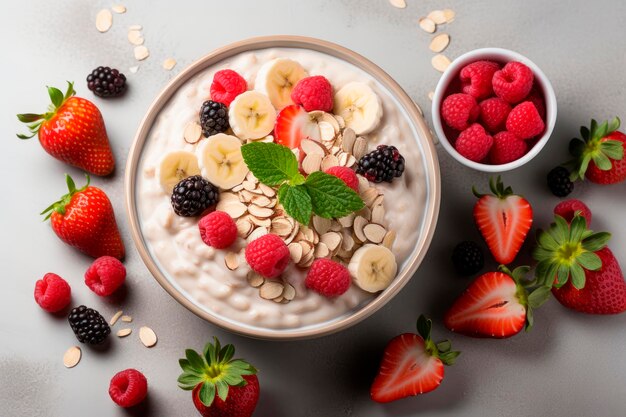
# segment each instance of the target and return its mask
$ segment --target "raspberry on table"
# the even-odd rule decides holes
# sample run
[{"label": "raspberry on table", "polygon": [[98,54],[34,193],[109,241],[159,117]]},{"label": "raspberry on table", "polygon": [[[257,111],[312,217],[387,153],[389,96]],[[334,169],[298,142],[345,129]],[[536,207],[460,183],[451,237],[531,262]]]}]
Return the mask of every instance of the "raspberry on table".
[{"label": "raspberry on table", "polygon": [[460,133],[455,143],[455,148],[460,154],[466,158],[476,162],[481,162],[486,158],[493,144],[493,139],[480,124],[475,123]]},{"label": "raspberry on table", "polygon": [[46,273],[43,278],[37,281],[35,285],[34,296],[36,302],[45,311],[53,313],[61,310],[68,306],[71,300],[71,288],[65,280],[56,274],[52,273]]},{"label": "raspberry on table", "polygon": [[217,204],[219,200],[219,191],[217,187],[199,175],[182,179],[174,188],[171,197],[171,203],[174,211],[177,215],[185,217],[192,217],[200,215],[207,209]]},{"label": "raspberry on table", "polygon": [[200,124],[202,128],[203,136],[208,137],[220,133],[222,133],[229,129],[229,118],[227,106],[222,103],[210,100],[208,100],[203,103],[199,114],[200,118]]},{"label": "raspberry on table", "polygon": [[452,128],[460,131],[464,130],[477,119],[480,113],[480,109],[474,97],[468,94],[458,93],[447,96],[444,100],[441,107],[441,115],[445,123]]},{"label": "raspberry on table", "polygon": [[82,305],[73,309],[72,309],[68,316],[68,321],[77,339],[82,343],[94,344],[99,344],[103,342],[111,332],[111,330],[107,322],[98,311]]},{"label": "raspberry on table", "polygon": [[540,134],[544,131],[545,125],[534,104],[528,100],[519,104],[512,109],[507,118],[506,125],[506,129],[517,136],[521,139],[530,139]]},{"label": "raspberry on table", "polygon": [[351,279],[349,271],[344,265],[332,260],[324,258],[314,260],[307,274],[305,281],[306,287],[311,289],[326,297],[332,298],[344,294],[349,288],[351,283]]},{"label": "raspberry on table", "polygon": [[142,402],[146,398],[148,387],[147,380],[141,372],[135,369],[126,369],[115,374],[110,381],[109,390],[109,394],[112,400],[119,406],[125,408],[134,406]]},{"label": "raspberry on table", "polygon": [[247,84],[245,79],[236,72],[230,69],[225,69],[216,72],[210,87],[210,94],[213,101],[221,103],[226,106],[230,106],[231,102],[240,94],[247,90]]},{"label": "raspberry on table", "polygon": [[480,111],[480,120],[485,128],[494,133],[504,130],[504,128],[508,115],[512,108],[507,102],[498,97],[493,97],[482,101],[479,103]]},{"label": "raspberry on table", "polygon": [[333,105],[333,96],[332,87],[329,81],[324,76],[311,76],[302,79],[297,83],[291,93],[291,99],[296,104],[302,105],[307,112],[318,110],[328,112],[332,111]]},{"label": "raspberry on table", "polygon": [[100,296],[108,296],[115,292],[120,286],[124,284],[126,276],[126,270],[122,262],[116,258],[109,256],[103,256],[96,259],[84,274],[85,283],[93,292]]},{"label": "raspberry on table", "polygon": [[518,159],[525,155],[528,150],[528,145],[526,141],[520,139],[513,134],[507,131],[502,131],[493,136],[493,144],[489,154],[489,160],[491,164],[497,165],[509,163]]},{"label": "raspberry on table", "polygon": [[338,166],[333,167],[329,168],[324,173],[335,176],[342,180],[346,185],[358,193],[359,182],[355,172],[351,168]]},{"label": "raspberry on table", "polygon": [[574,184],[570,178],[570,172],[565,167],[559,166],[554,168],[548,173],[547,178],[547,183],[549,188],[553,195],[560,197],[564,197],[568,195],[572,192],[574,188]]},{"label": "raspberry on table", "polygon": [[462,92],[471,95],[477,100],[483,99],[493,95],[492,80],[494,73],[500,69],[500,65],[498,63],[491,61],[476,61],[465,66],[460,72],[460,77],[462,85]]},{"label": "raspberry on table", "polygon": [[533,85],[534,77],[531,69],[522,63],[513,61],[506,64],[503,69],[495,72],[492,80],[493,86],[493,90],[497,96],[512,104],[518,103],[523,100],[528,96]]},{"label": "raspberry on table", "polygon": [[202,241],[208,245],[218,249],[223,249],[233,244],[237,238],[238,233],[236,224],[230,215],[222,211],[214,211],[201,218],[198,224]]},{"label": "raspberry on table", "polygon": [[245,249],[245,258],[250,267],[256,272],[266,278],[276,278],[285,270],[289,263],[290,259],[290,253],[288,248],[284,241],[278,236],[274,234],[266,234],[250,242]]},{"label": "raspberry on table", "polygon": [[589,227],[592,219],[592,215],[591,211],[587,205],[583,202],[577,199],[569,199],[561,202],[555,206],[554,210],[554,214],[563,217],[566,221],[571,222],[577,212],[579,212],[586,220],[587,227]]},{"label": "raspberry on table", "polygon": [[455,269],[457,273],[463,276],[469,276],[477,273],[484,267],[484,255],[479,245],[472,241],[463,241],[456,245],[453,250],[451,258]]}]

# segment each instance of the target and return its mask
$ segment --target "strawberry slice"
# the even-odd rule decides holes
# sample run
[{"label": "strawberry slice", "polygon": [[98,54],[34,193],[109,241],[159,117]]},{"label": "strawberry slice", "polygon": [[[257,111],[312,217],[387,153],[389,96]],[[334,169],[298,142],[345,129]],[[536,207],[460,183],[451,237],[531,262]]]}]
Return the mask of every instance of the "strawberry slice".
[{"label": "strawberry slice", "polygon": [[404,333],[392,339],[386,347],[379,371],[372,385],[370,395],[374,401],[385,403],[409,396],[413,396],[431,391],[439,386],[444,376],[444,365],[452,365],[461,352],[451,351],[451,343],[446,340],[436,344],[429,338],[433,322],[422,315],[418,319],[417,326],[418,334]]},{"label": "strawberry slice", "polygon": [[282,109],[279,113],[277,117],[274,129],[274,141],[279,144],[295,149],[299,148],[302,139],[307,138],[320,141],[320,133],[318,124],[308,113],[304,108],[299,105],[291,105]]},{"label": "strawberry slice", "polygon": [[475,222],[496,261],[505,265],[511,263],[515,258],[525,240],[533,220],[533,213],[532,208],[528,201],[519,195],[514,195],[510,186],[505,188],[498,175],[497,181],[490,179],[490,188],[493,194],[480,194],[473,188],[474,195],[479,198],[474,207],[473,213]]}]

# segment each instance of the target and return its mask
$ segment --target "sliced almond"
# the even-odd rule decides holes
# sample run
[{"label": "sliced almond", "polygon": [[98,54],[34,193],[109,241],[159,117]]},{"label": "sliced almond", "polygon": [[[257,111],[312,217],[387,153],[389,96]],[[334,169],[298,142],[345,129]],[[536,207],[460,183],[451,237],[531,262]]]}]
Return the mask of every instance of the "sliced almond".
[{"label": "sliced almond", "polygon": [[321,164],[321,171],[325,171],[330,168],[339,165],[339,161],[337,157],[333,155],[327,155],[322,159]]},{"label": "sliced almond", "polygon": [[320,244],[325,244],[332,253],[338,248],[342,241],[342,235],[337,232],[329,232],[320,236]]},{"label": "sliced almond", "polygon": [[169,71],[173,69],[177,63],[175,59],[171,58],[168,58],[164,60],[162,65],[165,70]]},{"label": "sliced almond", "polygon": [[139,66],[133,66],[129,68],[130,72],[134,74],[135,72],[136,74],[139,68]]},{"label": "sliced almond", "polygon": [[185,127],[183,134],[184,139],[187,143],[194,144],[198,142],[202,137],[202,128],[199,123],[195,121],[190,121]]},{"label": "sliced almond", "polygon": [[326,233],[330,228],[331,224],[331,220],[326,218],[323,218],[319,216],[313,216],[313,221],[312,219],[313,226],[319,235]]},{"label": "sliced almond", "polygon": [[341,231],[343,228],[343,227],[337,220],[333,220],[331,223],[330,231],[337,232]]},{"label": "sliced almond", "polygon": [[281,296],[279,296],[271,300],[277,303],[283,303],[281,302],[285,299],[284,298],[281,294]]},{"label": "sliced almond", "polygon": [[284,289],[282,294],[283,298],[289,301],[293,300],[296,294],[295,287],[288,283],[284,283]]},{"label": "sliced almond", "polygon": [[454,10],[450,9],[444,9],[443,12],[444,15],[446,20],[446,23],[450,23],[454,21],[455,17],[456,14]]},{"label": "sliced almond", "polygon": [[363,137],[356,137],[352,152],[353,155],[357,160],[362,158],[367,152],[368,148],[367,140]]},{"label": "sliced almond", "polygon": [[125,328],[120,330],[116,333],[117,337],[123,338],[131,334],[132,333],[132,329],[130,328]]},{"label": "sliced almond", "polygon": [[268,234],[268,230],[266,227],[260,226],[253,230],[247,238],[247,242],[251,242],[256,239],[264,235]]},{"label": "sliced almond", "polygon": [[225,256],[224,258],[225,264],[228,269],[232,271],[238,268],[239,266],[239,261],[238,254],[234,252],[228,252]]},{"label": "sliced almond", "polygon": [[419,21],[419,25],[421,29],[428,33],[434,33],[436,29],[436,24],[431,19],[427,18],[420,18]]},{"label": "sliced almond", "polygon": [[98,31],[102,33],[106,32],[110,29],[112,25],[112,21],[113,17],[111,11],[107,9],[101,9],[96,16],[96,27]]},{"label": "sliced almond", "polygon": [[293,242],[295,243],[290,243],[288,246],[290,253],[292,261],[296,264],[301,260],[303,253],[303,248],[301,244]]},{"label": "sliced almond", "polygon": [[260,207],[254,204],[252,204],[248,206],[248,212],[252,215],[258,218],[267,218],[273,215],[274,211],[270,208]]},{"label": "sliced almond", "polygon": [[447,33],[443,33],[434,37],[431,41],[429,46],[430,50],[437,53],[441,52],[446,49],[450,42],[450,37]]},{"label": "sliced almond", "polygon": [[82,354],[80,347],[76,346],[72,346],[64,353],[63,360],[64,366],[67,368],[72,368],[76,366],[80,361]]},{"label": "sliced almond", "polygon": [[342,116],[338,115],[333,115],[333,116],[336,120],[338,124],[340,129],[345,129],[346,125],[345,123],[345,119]]},{"label": "sliced almond", "polygon": [[427,18],[431,20],[437,25],[443,24],[447,22],[447,19],[445,13],[441,10],[435,10],[430,12],[427,16]]},{"label": "sliced almond", "polygon": [[[259,218],[251,215],[250,219],[252,223],[256,226],[261,226],[269,229],[271,227],[272,221],[270,218]],[[248,206],[251,207],[253,206]]]},{"label": "sliced almond", "polygon": [[367,241],[367,238],[364,233],[364,229],[367,224],[368,224],[368,220],[361,216],[357,216],[354,221],[354,222],[353,226],[355,235],[359,241],[363,242]]},{"label": "sliced almond", "polygon": [[342,151],[337,155],[339,163],[339,166],[345,167],[347,165],[348,161],[350,155],[347,153]]},{"label": "sliced almond", "polygon": [[344,235],[340,247],[345,251],[350,251],[354,248],[355,244],[354,239],[349,235]]},{"label": "sliced almond", "polygon": [[371,207],[374,201],[378,196],[379,194],[378,190],[374,187],[372,187],[361,193],[361,197],[366,205],[366,206]]},{"label": "sliced almond", "polygon": [[338,221],[343,227],[347,228],[352,227],[355,216],[354,212],[348,215],[340,218],[339,217]]},{"label": "sliced almond", "polygon": [[242,183],[243,185],[243,187],[245,190],[252,191],[256,189],[256,184],[254,181],[247,179]]},{"label": "sliced almond", "polygon": [[110,319],[109,324],[110,326],[114,326],[120,317],[122,316],[123,312],[124,311],[120,310]]},{"label": "sliced almond", "polygon": [[261,207],[265,207],[270,206],[271,202],[270,198],[269,198],[264,195],[257,195],[252,198],[252,203],[257,206]]},{"label": "sliced almond", "polygon": [[352,155],[348,155],[348,157],[347,161],[345,165],[347,167],[353,167],[356,163],[357,162],[356,158]]},{"label": "sliced almond", "polygon": [[126,10],[127,10],[125,6],[120,4],[116,4],[111,7],[112,11],[118,14],[122,14],[126,12]]},{"label": "sliced almond", "polygon": [[370,188],[369,182],[364,176],[357,174],[357,177],[359,181],[359,193],[362,193],[369,188]]},{"label": "sliced almond", "polygon": [[320,132],[320,136],[323,141],[334,141],[336,135],[336,131],[335,129],[330,123],[322,121],[322,122],[318,123],[318,125]]},{"label": "sliced almond", "polygon": [[355,131],[349,128],[346,128],[343,132],[342,138],[342,142],[341,146],[342,148],[345,152],[352,153],[353,149],[356,140],[356,136]]},{"label": "sliced almond", "polygon": [[434,91],[430,91],[428,94],[428,97],[430,101],[432,101],[434,97]]},{"label": "sliced almond", "polygon": [[319,142],[314,140],[308,139],[303,139],[300,146],[307,156],[314,154],[317,154],[323,157],[326,153],[326,148]]},{"label": "sliced almond", "polygon": [[383,205],[379,204],[378,205],[374,205],[371,210],[371,221],[378,224],[383,225],[384,223],[385,210]]},{"label": "sliced almond", "polygon": [[293,229],[293,225],[287,218],[283,217],[274,218],[271,222],[270,232],[279,236],[284,237],[289,235]]},{"label": "sliced almond", "polygon": [[133,319],[132,317],[128,315],[125,315],[121,317],[121,321],[124,322],[129,323],[133,321]]},{"label": "sliced almond", "polygon": [[395,230],[391,230],[389,231],[388,231],[383,239],[382,244],[384,246],[391,250],[396,238],[396,234]]},{"label": "sliced almond", "polygon": [[131,44],[136,46],[143,45],[144,42],[144,38],[142,34],[139,30],[130,30],[127,35],[128,40]]},{"label": "sliced almond", "polygon": [[[240,202],[245,203],[250,203],[255,196],[255,194],[254,194],[248,190],[242,189],[239,193],[239,198]],[[245,184],[241,184],[242,188]]]},{"label": "sliced almond", "polygon": [[299,231],[299,223],[294,222],[293,229],[290,235],[285,239],[284,240],[286,244],[290,244],[292,242]]},{"label": "sliced almond", "polygon": [[395,7],[398,8],[406,8],[406,4],[405,0],[389,0],[390,4]]},{"label": "sliced almond", "polygon": [[312,242],[305,240],[299,240],[301,241],[297,242],[302,248],[302,257],[305,257],[310,254],[314,250],[314,246]]},{"label": "sliced almond", "polygon": [[247,280],[250,285],[255,288],[259,287],[264,283],[265,279],[260,275],[253,271],[249,271],[247,275]]},{"label": "sliced almond", "polygon": [[236,223],[238,234],[240,237],[247,238],[254,228],[254,224],[252,222],[249,217],[245,216],[237,220]]},{"label": "sliced almond", "polygon": [[364,218],[369,222],[371,218],[371,212],[370,208],[366,206],[367,207],[364,207],[355,213],[356,216],[360,216]]},{"label": "sliced almond", "polygon": [[310,174],[320,170],[320,168],[323,156],[319,154],[307,154],[302,163],[302,168],[305,173]]},{"label": "sliced almond", "polygon": [[372,203],[372,207],[374,207],[378,205],[382,205],[384,200],[384,194],[379,194],[374,200]]},{"label": "sliced almond", "polygon": [[134,48],[134,56],[136,60],[140,61],[144,60],[149,57],[149,50],[143,45],[139,45]]},{"label": "sliced almond", "polygon": [[220,203],[223,203],[227,201],[239,201],[239,194],[233,192],[229,192],[225,191],[227,192],[221,192],[219,197]]},{"label": "sliced almond", "polygon": [[451,63],[450,59],[446,56],[441,54],[437,54],[431,59],[431,63],[434,68],[438,71],[441,72],[445,72],[445,71]]},{"label": "sliced almond", "polygon": [[281,295],[284,289],[283,284],[277,281],[265,281],[260,287],[259,291],[259,295],[263,298],[269,300],[275,299]]},{"label": "sliced almond", "polygon": [[377,244],[382,242],[383,239],[387,232],[383,226],[374,223],[370,223],[364,227],[363,231],[366,237],[369,241]]},{"label": "sliced almond", "polygon": [[306,226],[304,226],[299,230],[301,230],[304,236],[304,238],[310,242],[313,242],[315,239],[315,235],[316,235],[315,231],[311,228]]},{"label": "sliced almond", "polygon": [[224,201],[221,197],[216,207],[216,210],[223,211],[230,215],[233,219],[237,219],[247,212],[248,208],[247,206],[239,201],[229,199]]},{"label": "sliced almond", "polygon": [[144,345],[145,346],[149,348],[154,346],[157,342],[157,338],[156,334],[151,328],[146,326],[142,326],[139,331],[139,337],[141,341]]},{"label": "sliced almond", "polygon": [[275,196],[276,194],[275,190],[271,187],[264,184],[260,184],[259,187],[260,191],[261,189],[262,194],[270,198]]},{"label": "sliced almond", "polygon": [[320,241],[315,248],[314,254],[315,258],[323,258],[327,257],[330,253],[331,252],[327,245],[321,242]]}]

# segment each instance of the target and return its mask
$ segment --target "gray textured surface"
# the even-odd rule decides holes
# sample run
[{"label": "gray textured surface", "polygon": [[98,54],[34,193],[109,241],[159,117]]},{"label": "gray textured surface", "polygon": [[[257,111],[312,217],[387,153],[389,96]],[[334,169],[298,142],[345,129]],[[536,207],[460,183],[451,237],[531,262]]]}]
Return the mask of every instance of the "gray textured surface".
[{"label": "gray textured surface", "polygon": [[[551,300],[537,315],[535,331],[505,341],[475,340],[451,334],[441,327],[442,313],[466,282],[453,275],[448,260],[450,247],[463,238],[479,238],[471,219],[471,184],[484,184],[488,176],[464,169],[439,148],[443,179],[443,199],[439,224],[432,247],[416,276],[394,300],[368,320],[337,335],[316,340],[277,344],[230,335],[196,318],[167,295],[150,276],[132,246],[123,206],[123,166],[135,129],[154,96],[179,69],[216,47],[249,36],[282,33],[308,35],[335,41],[365,55],[389,72],[421,106],[428,109],[427,91],[433,91],[438,75],[430,66],[429,36],[418,29],[416,19],[436,8],[453,7],[458,19],[446,29],[453,39],[447,53],[451,58],[476,47],[499,46],[516,50],[532,58],[552,80],[560,107],[555,133],[543,152],[528,165],[503,177],[530,200],[536,211],[536,225],[545,225],[557,200],[544,187],[544,174],[556,162],[566,158],[566,143],[590,117],[607,118],[626,109],[623,69],[626,65],[625,3],[617,1],[410,1],[407,10],[393,9],[385,0],[351,1],[127,1],[128,14],[115,16],[112,31],[100,35],[92,24],[97,11],[109,1],[34,1],[3,9],[0,20],[3,41],[2,98],[0,105],[3,193],[0,258],[3,267],[0,309],[0,416],[83,416],[134,415],[167,416],[196,414],[188,395],[176,388],[177,360],[185,347],[199,347],[214,334],[237,345],[239,354],[259,367],[262,393],[256,416],[503,416],[626,416],[626,360],[624,356],[626,317],[595,317],[572,313]],[[125,70],[135,63],[126,36],[127,25],[141,23],[151,55],[136,75],[129,74],[131,89],[122,101],[95,100],[104,115],[119,167],[112,179],[94,179],[94,184],[105,189],[113,202],[128,251],[128,282],[126,294],[113,301],[102,301],[80,282],[89,260],[59,242],[47,225],[36,214],[63,192],[63,173],[81,174],[45,155],[35,140],[23,144],[13,136],[20,128],[13,114],[43,109],[47,103],[44,84],[61,86],[66,79],[75,80],[80,93],[90,98],[83,81],[88,70],[105,63]],[[450,337],[463,354],[436,392],[384,406],[370,402],[367,389],[386,341],[400,332],[412,331],[415,319],[421,311],[435,318],[435,336]],[[58,272],[73,284],[74,301],[95,307],[108,317],[120,307],[134,316],[133,329],[147,323],[158,332],[159,344],[148,351],[133,337],[114,341],[105,352],[85,348],[82,363],[69,371],[60,362],[65,349],[76,342],[64,319],[46,314],[32,301],[33,282],[48,271]],[[594,228],[614,231],[611,247],[626,266],[626,228],[617,220],[626,202],[626,184],[604,187],[579,185],[574,195],[587,200],[594,213]],[[128,413],[116,408],[106,393],[111,374],[128,367],[138,367],[149,377],[150,399],[142,408]],[[161,69],[161,61],[172,55],[180,63],[171,74]]]}]

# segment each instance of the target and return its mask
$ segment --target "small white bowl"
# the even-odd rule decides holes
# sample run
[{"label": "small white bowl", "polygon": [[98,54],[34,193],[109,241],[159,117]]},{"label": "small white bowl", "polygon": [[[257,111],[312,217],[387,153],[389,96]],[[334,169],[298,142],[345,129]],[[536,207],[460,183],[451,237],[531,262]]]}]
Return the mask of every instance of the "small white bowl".
[{"label": "small white bowl", "polygon": [[[439,80],[432,100],[432,117],[434,130],[445,150],[459,162],[464,165],[483,172],[502,172],[517,168],[527,163],[537,155],[548,141],[555,126],[557,111],[557,104],[555,95],[552,85],[544,73],[536,64],[526,57],[516,52],[500,48],[482,48],[467,52],[453,61]],[[502,63],[517,61],[527,65],[533,72],[536,84],[543,94],[546,108],[546,127],[544,133],[527,153],[519,159],[505,164],[495,165],[485,164],[472,161],[461,155],[447,138],[443,128],[440,112],[441,103],[448,88],[463,67],[468,64],[480,60],[491,60]]]}]

